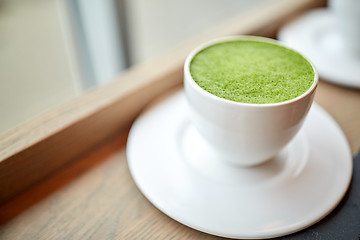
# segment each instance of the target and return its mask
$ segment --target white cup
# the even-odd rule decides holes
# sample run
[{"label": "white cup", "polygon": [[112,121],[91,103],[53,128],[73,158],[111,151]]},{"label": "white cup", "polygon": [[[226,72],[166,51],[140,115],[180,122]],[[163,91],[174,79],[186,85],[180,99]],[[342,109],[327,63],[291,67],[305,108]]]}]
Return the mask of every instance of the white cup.
[{"label": "white cup", "polygon": [[186,96],[189,104],[190,113],[190,119],[202,137],[207,141],[223,160],[241,166],[251,166],[259,164],[272,158],[284,148],[296,134],[300,128],[311,106],[318,81],[318,76],[314,67],[315,77],[313,85],[304,94],[291,100],[279,103],[269,104],[255,104],[241,103],[228,100],[215,96],[201,88],[193,79],[190,73],[190,64],[193,57],[200,51],[214,44],[234,40],[254,40],[274,43],[280,45],[277,41],[270,39],[260,37],[246,36],[237,36],[218,39],[204,44],[192,51],[186,59],[184,69],[184,84]]},{"label": "white cup", "polygon": [[349,53],[356,56],[360,57],[360,0],[330,0],[329,3],[330,8],[335,17],[335,22],[344,44],[344,49]]}]

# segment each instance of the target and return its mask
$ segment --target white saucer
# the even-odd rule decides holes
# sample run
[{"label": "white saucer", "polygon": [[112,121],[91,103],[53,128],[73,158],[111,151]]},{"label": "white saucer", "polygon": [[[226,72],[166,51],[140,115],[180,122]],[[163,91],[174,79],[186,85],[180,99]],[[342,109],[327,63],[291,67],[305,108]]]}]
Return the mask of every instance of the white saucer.
[{"label": "white saucer", "polygon": [[182,91],[153,107],[142,115],[134,124],[130,132],[127,145],[127,155],[130,171],[141,192],[159,209],[172,218],[194,229],[219,236],[237,238],[267,238],[285,235],[301,230],[325,217],[340,202],[348,187],[352,173],[352,159],[347,141],[341,130],[332,118],[316,104],[311,108],[309,115],[302,129],[289,145],[275,158],[259,166],[252,168],[237,168],[212,157],[211,150],[188,120],[186,99]]},{"label": "white saucer", "polygon": [[336,23],[335,17],[331,14],[330,10],[324,9],[320,9],[311,11],[281,29],[278,35],[278,39],[302,53],[311,61],[313,62],[321,78],[330,82],[331,82],[349,87],[360,88],[360,56],[354,56],[346,49],[340,34],[335,25]]}]

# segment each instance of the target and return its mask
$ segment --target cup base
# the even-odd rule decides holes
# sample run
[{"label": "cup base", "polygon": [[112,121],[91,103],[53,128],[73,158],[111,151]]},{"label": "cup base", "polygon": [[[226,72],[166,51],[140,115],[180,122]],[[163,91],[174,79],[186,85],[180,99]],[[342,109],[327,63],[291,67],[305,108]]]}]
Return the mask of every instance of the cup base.
[{"label": "cup base", "polygon": [[[272,184],[273,181],[280,181],[289,174],[293,174],[291,169],[295,169],[300,172],[306,162],[309,150],[306,142],[300,133],[292,142],[274,157],[256,162],[252,160],[248,162],[244,159],[239,161],[238,157],[232,157],[221,153],[213,149],[190,122],[186,122],[179,132],[179,151],[187,164],[199,174],[213,181],[228,185],[245,186],[260,184]],[[238,164],[241,162],[244,164]]]},{"label": "cup base", "polygon": [[284,152],[282,151],[275,155],[275,156],[263,159],[250,159],[240,155],[234,154],[230,154],[225,151],[221,151],[217,149],[212,145],[204,138],[201,135],[196,128],[196,127],[191,124],[191,122],[186,122],[188,123],[182,127],[179,145],[184,158],[191,164],[198,165],[201,169],[201,165],[225,165],[232,168],[254,168],[259,167],[269,162],[273,162],[278,160],[279,158],[283,158]]}]

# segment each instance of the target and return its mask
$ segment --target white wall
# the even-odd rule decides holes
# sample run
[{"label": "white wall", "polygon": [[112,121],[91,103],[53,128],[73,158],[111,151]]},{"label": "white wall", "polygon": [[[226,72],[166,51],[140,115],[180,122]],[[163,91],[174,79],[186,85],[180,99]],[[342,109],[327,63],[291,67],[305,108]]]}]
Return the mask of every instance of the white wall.
[{"label": "white wall", "polygon": [[259,3],[267,0],[125,0],[129,27],[129,44],[132,63],[137,63],[151,58],[165,51],[175,47],[182,42],[187,40],[208,29],[215,25],[220,23],[243,12]]},{"label": "white wall", "polygon": [[0,8],[0,102],[0,134],[62,103],[75,96],[79,93],[78,81],[71,65],[71,57],[66,46],[66,40],[64,37],[60,14],[56,0],[25,0],[21,1],[2,1]]}]

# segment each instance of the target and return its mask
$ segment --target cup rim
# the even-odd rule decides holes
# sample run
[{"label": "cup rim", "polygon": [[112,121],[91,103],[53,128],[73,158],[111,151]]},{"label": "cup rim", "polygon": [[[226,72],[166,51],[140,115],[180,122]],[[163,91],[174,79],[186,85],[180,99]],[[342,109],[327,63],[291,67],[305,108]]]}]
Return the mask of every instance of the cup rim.
[{"label": "cup rim", "polygon": [[[234,36],[229,36],[217,38],[213,40],[204,43],[192,50],[185,60],[184,71],[185,79],[188,79],[188,83],[195,89],[206,96],[218,101],[228,104],[245,106],[258,107],[271,107],[285,105],[298,101],[304,98],[309,95],[315,90],[319,80],[317,72],[312,62],[302,54],[292,48],[277,40],[269,38],[257,36],[245,35],[238,35]],[[192,77],[190,71],[190,64],[195,55],[201,51],[207,48],[216,44],[226,42],[235,41],[238,40],[250,40],[254,41],[265,42],[277,45],[288,49],[297,53],[309,62],[314,72],[314,79],[313,83],[307,91],[295,98],[286,101],[275,103],[248,103],[238,102],[219,97],[210,93],[199,86]]]}]

